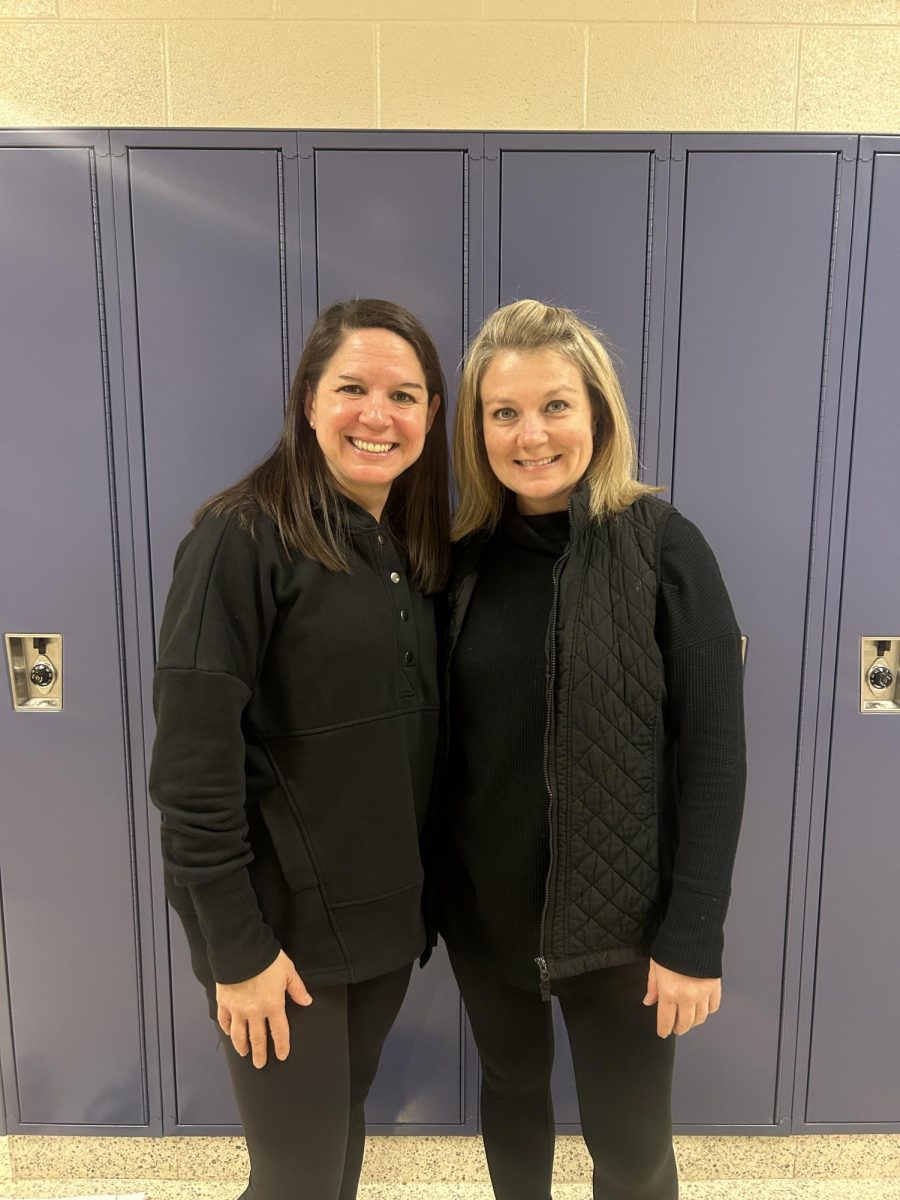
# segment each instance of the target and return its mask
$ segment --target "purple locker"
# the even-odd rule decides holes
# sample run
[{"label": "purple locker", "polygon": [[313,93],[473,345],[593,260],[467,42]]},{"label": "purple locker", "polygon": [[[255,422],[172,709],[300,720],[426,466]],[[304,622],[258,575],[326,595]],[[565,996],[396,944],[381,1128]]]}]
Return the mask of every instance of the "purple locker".
[{"label": "purple locker", "polygon": [[152,979],[151,945],[135,902],[137,886],[147,880],[140,821],[132,807],[129,652],[133,644],[133,597],[127,586],[130,556],[127,500],[117,494],[116,470],[128,479],[121,425],[120,354],[107,135],[99,132],[5,133],[0,150],[0,257],[3,263],[3,309],[0,329],[3,393],[2,480],[3,631],[62,634],[62,711],[14,712],[5,663],[1,712],[3,777],[0,811],[0,887],[10,1008],[0,1033],[9,1132],[123,1132],[153,1126],[159,1091],[147,1064],[154,1049],[152,992],[142,984],[142,950]]},{"label": "purple locker", "polygon": [[716,553],[747,643],[745,681],[748,754],[748,797],[726,931],[723,1009],[714,1019],[680,1043],[675,1088],[675,1117],[678,1125],[712,1130],[788,1128],[799,952],[802,870],[792,875],[793,856],[802,864],[806,845],[794,833],[808,823],[812,778],[809,762],[815,728],[815,685],[818,675],[833,461],[855,172],[856,138],[826,137],[708,137],[673,138],[673,194],[684,193],[671,207],[664,364],[660,483],[671,482],[673,502],[700,526]]},{"label": "purple locker", "polygon": [[[900,637],[900,556],[897,551],[897,515],[900,510],[900,407],[898,337],[900,330],[900,138],[861,140],[858,224],[855,233],[842,430],[843,448],[852,456],[845,527],[842,495],[833,538],[838,546],[843,533],[843,572],[835,555],[833,618],[825,643],[837,655],[833,670],[824,673],[823,713],[831,710],[831,725],[823,719],[818,761],[828,789],[820,789],[809,881],[810,895],[819,894],[818,910],[810,906],[807,934],[795,1115],[795,1129],[900,1130],[900,1046],[896,1026],[896,994],[900,941],[900,876],[896,866],[900,839],[897,775],[900,712],[861,712],[861,637]],[[885,693],[900,702],[900,686]],[[895,639],[890,663],[896,664]]]},{"label": "purple locker", "polygon": [[[148,756],[154,733],[150,697],[155,639],[171,577],[174,554],[197,506],[209,495],[239,477],[266,453],[280,432],[290,368],[299,351],[299,273],[295,136],[288,134],[238,134],[126,133],[113,133],[118,238],[127,318],[124,333],[126,382],[134,489],[146,498],[146,527],[135,530],[138,588],[141,601],[145,734]],[[164,1128],[202,1130],[238,1122],[226,1070],[202,990],[191,973],[183,931],[163,901],[157,812],[150,808],[151,850],[154,866]]]}]

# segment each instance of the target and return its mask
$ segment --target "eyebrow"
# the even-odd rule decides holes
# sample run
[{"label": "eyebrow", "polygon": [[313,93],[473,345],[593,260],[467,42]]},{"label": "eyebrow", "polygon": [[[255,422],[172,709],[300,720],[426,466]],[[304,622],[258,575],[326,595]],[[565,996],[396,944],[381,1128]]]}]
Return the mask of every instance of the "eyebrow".
[{"label": "eyebrow", "polygon": [[[394,385],[395,387],[423,391],[425,390],[423,386],[415,382],[402,382]],[[364,379],[348,374],[341,374],[337,377],[340,379],[358,383],[365,383]]]},{"label": "eyebrow", "polygon": [[[545,399],[559,392],[568,392],[577,393],[578,389],[572,386],[561,384],[552,388],[545,392],[543,398]],[[505,397],[493,398],[486,402],[490,404],[506,404],[510,403],[510,399]]]}]

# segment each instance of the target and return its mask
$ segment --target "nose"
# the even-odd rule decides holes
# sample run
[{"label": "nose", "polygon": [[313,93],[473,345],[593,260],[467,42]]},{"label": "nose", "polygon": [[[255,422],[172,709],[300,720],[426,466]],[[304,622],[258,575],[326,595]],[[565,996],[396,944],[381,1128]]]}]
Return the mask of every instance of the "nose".
[{"label": "nose", "polygon": [[388,397],[373,389],[366,397],[359,414],[359,420],[368,427],[374,429],[384,429],[390,424],[389,405]]},{"label": "nose", "polygon": [[523,449],[542,446],[549,439],[541,415],[536,415],[525,418],[520,426],[518,437],[519,443]]}]

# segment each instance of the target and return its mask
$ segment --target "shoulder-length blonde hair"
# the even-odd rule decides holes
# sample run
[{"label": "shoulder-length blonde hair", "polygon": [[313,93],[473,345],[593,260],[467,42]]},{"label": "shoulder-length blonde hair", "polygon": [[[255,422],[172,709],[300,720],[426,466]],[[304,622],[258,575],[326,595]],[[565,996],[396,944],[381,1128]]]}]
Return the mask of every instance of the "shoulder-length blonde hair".
[{"label": "shoulder-length blonde hair", "polygon": [[233,485],[207,500],[194,515],[194,525],[209,511],[219,514],[236,511],[241,525],[253,535],[253,517],[261,512],[275,524],[285,551],[317,561],[332,571],[349,571],[349,529],[339,491],[303,410],[307,391],[314,393],[328,364],[348,333],[359,329],[385,329],[406,340],[415,352],[425,377],[429,404],[437,394],[441,401],[426,438],[422,456],[393,482],[381,521],[406,545],[412,577],[424,593],[434,593],[443,586],[449,571],[449,517],[445,381],[435,344],[421,323],[403,307],[381,299],[359,298],[330,305],[317,319],[307,339],[292,384],[281,438],[268,457]]},{"label": "shoulder-length blonde hair", "polygon": [[506,491],[491,469],[484,443],[481,386],[486,369],[499,350],[533,351],[552,350],[570,359],[581,371],[595,419],[595,451],[585,475],[589,490],[589,513],[595,520],[627,509],[639,496],[664,490],[638,481],[635,441],[621,385],[610,356],[598,333],[567,308],[550,306],[531,298],[504,305],[489,316],[467,351],[456,406],[453,443],[454,470],[460,498],[453,525],[453,540],[459,540],[476,531],[490,531],[499,522]]}]

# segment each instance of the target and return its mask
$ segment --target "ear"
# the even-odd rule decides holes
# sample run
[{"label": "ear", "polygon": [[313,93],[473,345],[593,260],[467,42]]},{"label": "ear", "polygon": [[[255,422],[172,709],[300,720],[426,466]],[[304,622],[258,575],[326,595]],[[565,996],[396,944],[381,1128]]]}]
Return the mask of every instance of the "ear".
[{"label": "ear", "polygon": [[304,412],[311,427],[315,429],[315,397],[313,392],[308,383],[306,383],[303,404]]},{"label": "ear", "polygon": [[441,396],[436,393],[432,396],[429,406],[426,421],[426,435],[430,430],[441,403]]}]

